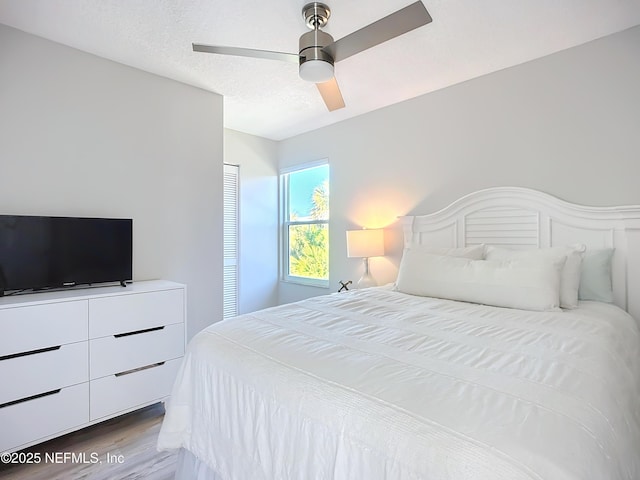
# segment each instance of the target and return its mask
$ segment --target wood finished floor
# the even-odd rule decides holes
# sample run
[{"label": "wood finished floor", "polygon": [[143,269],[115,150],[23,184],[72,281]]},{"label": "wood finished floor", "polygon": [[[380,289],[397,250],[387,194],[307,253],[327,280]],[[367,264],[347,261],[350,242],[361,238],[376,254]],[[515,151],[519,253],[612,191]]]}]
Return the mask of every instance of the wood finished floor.
[{"label": "wood finished floor", "polygon": [[[92,454],[96,454],[102,463],[43,463],[32,465],[0,465],[0,478],[4,480],[154,480],[170,480],[174,478],[176,466],[176,453],[158,452],[155,445],[164,413],[163,404],[157,404],[49,441],[24,450],[23,452],[39,453],[43,459],[46,452],[52,453],[59,452],[84,453],[89,462]],[[123,463],[107,463],[107,454],[113,458],[122,455]]]}]

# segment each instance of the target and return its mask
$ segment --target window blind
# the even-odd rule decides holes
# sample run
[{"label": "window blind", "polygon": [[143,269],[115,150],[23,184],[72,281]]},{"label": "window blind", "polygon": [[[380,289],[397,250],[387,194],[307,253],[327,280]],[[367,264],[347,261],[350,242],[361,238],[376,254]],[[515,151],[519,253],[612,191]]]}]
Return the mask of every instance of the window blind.
[{"label": "window blind", "polygon": [[238,315],[238,271],[239,217],[239,166],[225,164],[223,179],[224,184],[223,191],[223,224],[223,252],[224,258],[223,281],[223,318],[229,318]]}]

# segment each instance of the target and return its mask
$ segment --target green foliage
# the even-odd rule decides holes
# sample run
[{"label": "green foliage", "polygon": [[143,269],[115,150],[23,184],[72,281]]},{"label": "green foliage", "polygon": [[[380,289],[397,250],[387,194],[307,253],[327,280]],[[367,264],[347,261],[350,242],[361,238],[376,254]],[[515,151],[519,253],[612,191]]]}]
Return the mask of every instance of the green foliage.
[{"label": "green foliage", "polygon": [[[308,225],[291,225],[289,231],[289,269],[291,275],[317,279],[328,279],[329,263],[328,253],[329,247],[328,224],[310,224]],[[313,220],[329,220],[329,186],[327,180],[313,190],[312,197],[312,205],[311,216]]]},{"label": "green foliage", "polygon": [[328,229],[327,225],[311,224],[313,225],[296,225],[290,227],[290,275],[320,279],[328,279]]},{"label": "green foliage", "polygon": [[329,216],[329,184],[327,179],[320,185],[316,186],[312,194],[312,206],[311,215],[314,220],[328,220]]}]

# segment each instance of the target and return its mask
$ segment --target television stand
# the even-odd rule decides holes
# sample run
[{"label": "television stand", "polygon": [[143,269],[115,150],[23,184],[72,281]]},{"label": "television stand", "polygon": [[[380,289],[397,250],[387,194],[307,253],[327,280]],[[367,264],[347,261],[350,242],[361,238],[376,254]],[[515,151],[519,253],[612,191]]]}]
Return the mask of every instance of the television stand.
[{"label": "television stand", "polygon": [[136,281],[123,290],[118,284],[88,289],[69,289],[16,296],[6,295],[0,299],[0,323],[3,333],[0,340],[0,452],[15,451],[164,400],[169,395],[185,349],[186,329],[186,286],[168,281]]}]

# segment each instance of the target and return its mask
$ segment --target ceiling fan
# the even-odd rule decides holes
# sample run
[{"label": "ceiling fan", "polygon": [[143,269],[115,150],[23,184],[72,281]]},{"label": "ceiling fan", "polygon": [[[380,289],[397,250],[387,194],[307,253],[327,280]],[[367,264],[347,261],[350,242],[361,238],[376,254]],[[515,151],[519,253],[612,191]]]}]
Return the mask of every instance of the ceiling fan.
[{"label": "ceiling fan", "polygon": [[334,75],[334,63],[342,60],[431,22],[432,18],[421,1],[417,1],[393,13],[336,41],[327,33],[319,29],[327,25],[331,11],[327,5],[317,2],[307,3],[302,10],[303,17],[311,31],[305,33],[299,38],[299,54],[234,47],[208,45],[192,43],[193,51],[229,55],[253,57],[299,63],[299,74],[302,79],[315,83],[329,111],[337,110],[346,106]]}]

